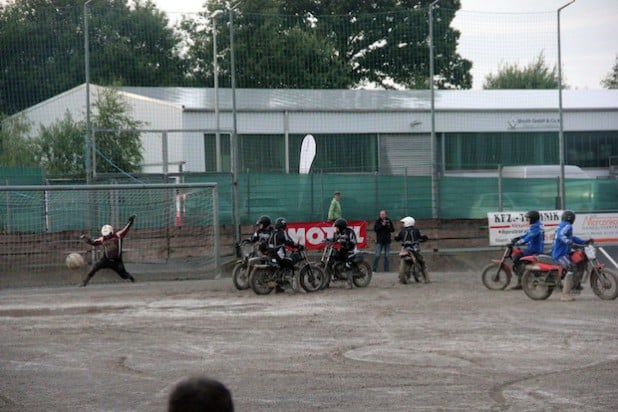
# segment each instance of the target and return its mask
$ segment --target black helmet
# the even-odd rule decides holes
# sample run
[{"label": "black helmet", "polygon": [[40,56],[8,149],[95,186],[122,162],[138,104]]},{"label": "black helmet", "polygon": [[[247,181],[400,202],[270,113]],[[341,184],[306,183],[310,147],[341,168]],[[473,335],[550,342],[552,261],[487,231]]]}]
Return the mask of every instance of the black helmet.
[{"label": "black helmet", "polygon": [[339,219],[336,219],[333,225],[335,227],[342,231],[347,228],[347,222],[346,220],[342,218],[337,218]]},{"label": "black helmet", "polygon": [[266,215],[262,215],[258,220],[256,223],[256,225],[262,224],[265,227],[269,226],[271,223],[271,219],[270,217]]},{"label": "black helmet", "polygon": [[565,210],[562,215],[561,219],[562,221],[566,221],[572,224],[574,223],[576,216],[574,212],[570,210]]},{"label": "black helmet", "polygon": [[285,218],[281,217],[280,217],[276,219],[275,224],[275,229],[279,230],[280,229],[286,229],[287,225],[287,222]]},{"label": "black helmet", "polygon": [[526,213],[525,218],[529,219],[530,221],[530,223],[535,223],[539,221],[540,220],[540,216],[539,212],[535,210],[531,210]]}]

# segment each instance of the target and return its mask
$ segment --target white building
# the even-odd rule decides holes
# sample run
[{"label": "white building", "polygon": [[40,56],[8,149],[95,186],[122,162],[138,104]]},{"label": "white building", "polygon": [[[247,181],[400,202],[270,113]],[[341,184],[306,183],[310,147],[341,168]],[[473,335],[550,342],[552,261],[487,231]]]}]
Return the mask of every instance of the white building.
[{"label": "white building", "polygon": [[[444,173],[494,171],[497,165],[518,164],[557,164],[558,158],[559,110],[557,90],[439,90],[435,92],[435,145],[431,141],[432,123],[430,91],[237,89],[236,94],[236,116],[233,115],[231,89],[219,89],[219,110],[215,106],[215,90],[203,88],[123,87],[117,90],[131,108],[133,118],[144,123],[144,128],[157,131],[143,134],[144,172],[160,172],[165,155],[170,167],[182,163],[186,172],[229,171],[229,135],[236,120],[239,143],[240,170],[296,173],[298,169],[297,154],[302,137],[310,133],[317,138],[318,152],[314,169],[323,171],[376,172],[387,174],[431,175],[431,153],[435,151],[439,169]],[[578,165],[597,175],[608,174],[610,158],[618,156],[618,90],[563,90],[563,110],[566,163]],[[86,85],[81,85],[21,112],[35,124],[48,125],[62,118],[68,109],[76,120],[85,117]],[[91,84],[91,102],[95,100],[101,88]],[[167,131],[168,151],[162,150],[162,131]],[[215,134],[218,116],[222,136],[217,144]],[[271,156],[266,158],[256,155],[263,150]]]}]

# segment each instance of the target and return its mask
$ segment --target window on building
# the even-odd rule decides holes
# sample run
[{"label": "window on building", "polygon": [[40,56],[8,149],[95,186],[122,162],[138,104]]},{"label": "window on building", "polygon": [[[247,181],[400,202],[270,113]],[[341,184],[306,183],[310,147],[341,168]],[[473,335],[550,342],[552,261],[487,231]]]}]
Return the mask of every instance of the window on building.
[{"label": "window on building", "polygon": [[444,151],[445,166],[447,170],[495,169],[501,165],[530,165],[559,164],[558,147],[558,134],[554,132],[526,132],[506,133],[449,133],[445,135]]},{"label": "window on building", "polygon": [[[216,134],[204,134],[205,172],[217,172],[216,163]],[[222,172],[231,172],[230,139],[230,134],[220,134],[221,152],[222,152],[221,156]]]},{"label": "window on building", "polygon": [[243,135],[239,135],[239,163],[241,172],[268,172],[285,173],[285,146],[284,135]]},{"label": "window on building", "polygon": [[565,132],[565,163],[585,168],[605,168],[609,167],[609,160],[610,156],[618,156],[618,131],[597,131],[593,132]]}]

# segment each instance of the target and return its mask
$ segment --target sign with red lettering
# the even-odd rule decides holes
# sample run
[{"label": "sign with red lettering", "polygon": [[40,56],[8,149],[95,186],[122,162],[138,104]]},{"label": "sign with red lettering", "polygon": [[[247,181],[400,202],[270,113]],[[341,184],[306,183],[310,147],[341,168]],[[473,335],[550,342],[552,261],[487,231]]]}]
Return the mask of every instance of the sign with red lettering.
[{"label": "sign with red lettering", "polygon": [[[315,250],[322,249],[324,240],[334,238],[336,229],[331,222],[288,222],[287,227],[287,232],[293,240],[305,245],[306,249]],[[348,221],[348,226],[354,230],[357,237],[357,244],[358,248],[364,248],[367,244],[367,221]]]},{"label": "sign with red lettering", "polygon": [[[596,243],[614,244],[618,243],[618,214],[607,213],[609,214],[577,214],[576,219],[573,225],[573,233],[577,236],[584,239],[593,238]],[[492,212],[487,214],[488,218],[490,245],[504,245],[509,243],[512,238],[524,235],[530,226],[525,218],[526,211],[519,212]],[[562,210],[551,210],[549,211],[540,211],[541,222],[543,222],[545,231],[545,243],[546,247],[552,244],[554,240],[556,230],[561,221]]]}]

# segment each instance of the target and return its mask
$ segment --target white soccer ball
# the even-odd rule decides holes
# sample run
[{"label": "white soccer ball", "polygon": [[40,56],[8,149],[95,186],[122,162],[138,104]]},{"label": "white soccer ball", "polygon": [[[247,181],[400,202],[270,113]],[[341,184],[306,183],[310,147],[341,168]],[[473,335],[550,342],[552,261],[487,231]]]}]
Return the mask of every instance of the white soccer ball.
[{"label": "white soccer ball", "polygon": [[81,254],[73,252],[68,255],[67,256],[65,260],[66,266],[70,269],[75,270],[73,269],[78,269],[84,266],[85,265],[85,261]]}]

